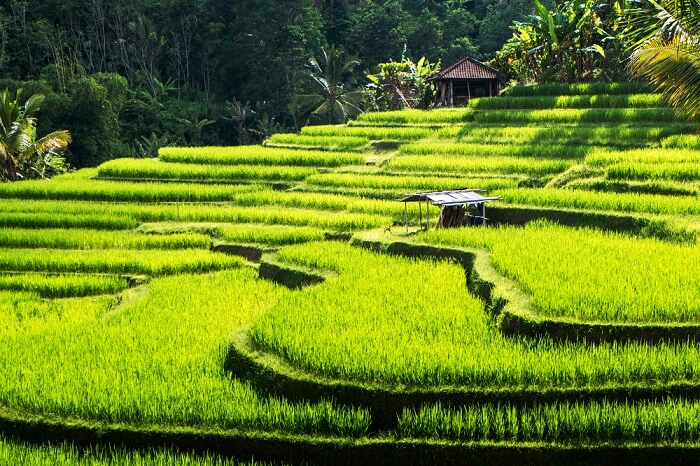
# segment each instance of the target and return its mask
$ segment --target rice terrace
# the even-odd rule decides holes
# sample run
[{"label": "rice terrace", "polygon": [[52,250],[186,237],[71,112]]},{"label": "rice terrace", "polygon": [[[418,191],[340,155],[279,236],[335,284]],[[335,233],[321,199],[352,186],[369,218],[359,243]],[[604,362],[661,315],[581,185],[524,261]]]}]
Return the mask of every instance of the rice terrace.
[{"label": "rice terrace", "polygon": [[[261,146],[162,148],[157,159],[119,159],[49,179],[0,184],[0,285],[1,315],[0,458],[6,463],[83,464],[93,461],[218,464],[238,459],[282,463],[368,464],[498,462],[694,462],[700,460],[700,200],[700,139],[678,113],[638,83],[514,87],[503,97],[473,99],[463,108],[365,113],[346,125],[307,126],[297,135],[275,134]],[[487,204],[487,226],[434,229],[440,210],[398,203],[407,193],[475,188],[501,200]]]}]

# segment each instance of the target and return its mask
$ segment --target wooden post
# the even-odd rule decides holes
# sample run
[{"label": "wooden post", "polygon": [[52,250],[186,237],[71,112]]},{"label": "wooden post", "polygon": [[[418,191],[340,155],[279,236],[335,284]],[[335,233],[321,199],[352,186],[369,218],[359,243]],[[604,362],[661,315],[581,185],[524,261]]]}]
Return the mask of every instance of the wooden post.
[{"label": "wooden post", "polygon": [[468,101],[470,101],[471,100],[470,89],[469,81],[467,81],[467,91]]},{"label": "wooden post", "polygon": [[486,227],[485,202],[481,204],[481,209],[482,223],[483,227]]},{"label": "wooden post", "polygon": [[405,221],[406,231],[407,235],[409,231],[408,222],[407,207],[407,203],[408,202],[404,201],[405,211]]},{"label": "wooden post", "polygon": [[453,82],[451,79],[449,82],[449,91],[450,96],[449,103],[450,106],[453,106],[454,102],[454,95],[453,86]]},{"label": "wooden post", "polygon": [[426,197],[426,231],[430,230],[429,229],[429,201]]},{"label": "wooden post", "polygon": [[422,227],[422,202],[419,198],[419,226]]}]

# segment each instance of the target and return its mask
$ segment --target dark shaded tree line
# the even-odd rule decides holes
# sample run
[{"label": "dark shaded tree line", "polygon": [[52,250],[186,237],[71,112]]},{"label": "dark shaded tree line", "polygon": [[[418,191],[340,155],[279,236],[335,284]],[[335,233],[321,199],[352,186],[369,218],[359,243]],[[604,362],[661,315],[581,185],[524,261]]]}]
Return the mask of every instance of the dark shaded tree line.
[{"label": "dark shaded tree line", "polygon": [[158,145],[173,143],[187,145],[252,143],[273,131],[296,126],[290,107],[294,95],[309,95],[318,84],[308,79],[308,60],[334,48],[359,61],[347,78],[364,85],[367,74],[378,74],[377,64],[426,56],[433,64],[441,59],[444,64],[467,55],[488,59],[510,35],[509,24],[533,8],[528,0],[79,0],[0,0],[0,88],[23,89],[25,97],[38,92],[46,96],[36,131],[41,135],[57,128],[67,129],[74,138],[65,157],[74,167],[89,166],[117,156],[151,156]]}]

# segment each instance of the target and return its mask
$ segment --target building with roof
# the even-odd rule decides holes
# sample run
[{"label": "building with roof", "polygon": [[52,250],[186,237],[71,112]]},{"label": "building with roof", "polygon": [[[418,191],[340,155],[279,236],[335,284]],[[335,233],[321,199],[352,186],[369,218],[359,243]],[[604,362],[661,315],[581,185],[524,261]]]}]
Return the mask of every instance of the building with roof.
[{"label": "building with roof", "polygon": [[435,106],[449,106],[465,104],[472,98],[497,96],[499,92],[499,84],[500,72],[472,58],[467,57],[442,70],[435,73],[427,79],[432,83],[436,90]]},{"label": "building with roof", "polygon": [[[498,197],[487,197],[483,195],[481,189],[470,189],[463,188],[453,190],[415,193],[407,195],[399,201],[405,204],[405,223],[408,233],[408,217],[407,202],[418,202],[419,208],[419,225],[423,224],[423,214],[422,203],[425,202],[425,230],[430,228],[429,204],[437,205],[440,210],[436,226],[440,228],[447,228],[463,226],[486,226],[487,221],[485,204],[492,201],[502,199]],[[472,214],[470,208],[476,209]]]}]

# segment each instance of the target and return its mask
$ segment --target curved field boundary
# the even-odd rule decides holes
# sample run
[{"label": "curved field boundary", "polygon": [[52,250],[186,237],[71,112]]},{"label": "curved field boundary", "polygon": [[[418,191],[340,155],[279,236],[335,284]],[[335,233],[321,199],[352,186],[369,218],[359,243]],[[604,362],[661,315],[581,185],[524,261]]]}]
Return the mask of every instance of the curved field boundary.
[{"label": "curved field boundary", "polygon": [[510,464],[514,462],[526,464],[697,464],[700,460],[700,446],[691,444],[667,445],[571,445],[495,443],[461,443],[418,440],[369,439],[355,440],[255,432],[211,431],[178,427],[166,428],[103,424],[92,422],[49,419],[31,415],[23,417],[2,413],[0,417],[0,432],[10,439],[36,444],[59,444],[69,443],[78,448],[91,448],[97,446],[135,450],[159,448],[202,454],[215,454],[243,461],[283,462],[287,464],[346,465],[366,464],[381,465],[409,464],[422,465],[447,464]]},{"label": "curved field boundary", "polygon": [[[280,356],[260,349],[253,344],[245,328],[239,330],[232,336],[223,368],[233,376],[250,382],[257,390],[270,395],[279,396],[294,402],[332,400],[338,404],[368,409],[371,414],[373,432],[395,428],[400,414],[406,409],[418,409],[426,404],[440,403],[447,406],[458,407],[490,403],[506,403],[518,406],[526,406],[534,403],[590,401],[617,401],[622,402],[638,400],[658,401],[668,398],[682,397],[690,399],[700,397],[700,384],[684,381],[655,386],[643,383],[592,388],[529,388],[508,387],[501,389],[486,389],[456,386],[424,387],[373,383],[328,377],[297,369]],[[352,242],[356,246],[392,254],[417,257],[432,257],[455,260],[465,267],[467,285],[471,291],[486,301],[486,310],[495,317],[506,312],[505,308],[512,305],[527,306],[530,299],[513,281],[499,276],[489,263],[488,255],[483,252],[398,242],[363,241],[357,238]],[[261,261],[260,277],[272,280],[291,288],[320,283],[332,275],[275,261],[274,255],[265,255]]]},{"label": "curved field boundary", "polygon": [[[453,257],[464,266],[468,277],[467,284],[471,293],[485,300],[487,312],[494,315],[499,314],[499,329],[506,335],[511,336],[537,338],[547,338],[557,342],[583,340],[589,343],[635,341],[654,342],[683,342],[700,339],[700,324],[672,323],[651,323],[647,324],[604,322],[588,322],[571,319],[540,316],[532,307],[529,297],[516,282],[501,275],[491,266],[489,256],[486,251],[447,248],[402,242],[371,242],[355,239],[353,245],[388,253],[412,257]],[[471,255],[474,259],[459,259]]]},{"label": "curved field boundary", "polygon": [[552,221],[562,225],[573,227],[593,227],[605,231],[630,234],[635,236],[652,237],[662,240],[686,241],[695,235],[691,232],[673,227],[663,220],[656,220],[640,215],[626,215],[612,212],[562,209],[521,205],[502,205],[488,207],[487,212],[488,219],[493,223],[511,225],[524,225],[530,221],[543,219]]}]

